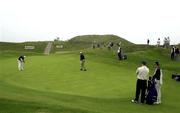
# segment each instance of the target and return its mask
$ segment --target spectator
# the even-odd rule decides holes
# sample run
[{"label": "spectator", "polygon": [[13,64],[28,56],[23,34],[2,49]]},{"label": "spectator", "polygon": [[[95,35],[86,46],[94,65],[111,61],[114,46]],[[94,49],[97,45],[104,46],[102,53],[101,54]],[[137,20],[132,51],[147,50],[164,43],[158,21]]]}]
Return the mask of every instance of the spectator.
[{"label": "spectator", "polygon": [[175,60],[178,60],[180,52],[178,47],[176,47],[175,50]]},{"label": "spectator", "polygon": [[147,39],[147,45],[149,45],[150,41],[151,40]]},{"label": "spectator", "polygon": [[123,60],[122,51],[123,50],[119,47],[117,54],[118,54],[118,58],[119,60]]},{"label": "spectator", "polygon": [[173,46],[171,50],[171,60],[174,60],[175,58],[175,47]]},{"label": "spectator", "polygon": [[155,86],[157,93],[157,102],[154,103],[156,104],[161,104],[161,87],[163,82],[162,79],[163,76],[162,71],[160,67],[160,66],[159,62],[155,62],[155,68],[156,66],[155,71],[153,77],[153,78],[155,81]]},{"label": "spectator", "polygon": [[157,45],[157,47],[160,47],[160,38],[158,38]]}]

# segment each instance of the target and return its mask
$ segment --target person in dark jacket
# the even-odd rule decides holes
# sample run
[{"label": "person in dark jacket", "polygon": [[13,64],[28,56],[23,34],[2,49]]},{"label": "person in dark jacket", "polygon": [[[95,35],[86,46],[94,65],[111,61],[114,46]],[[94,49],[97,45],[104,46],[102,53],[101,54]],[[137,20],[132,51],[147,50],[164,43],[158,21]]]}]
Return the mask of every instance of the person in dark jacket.
[{"label": "person in dark jacket", "polygon": [[175,60],[179,60],[178,59],[180,52],[178,47],[176,47],[175,50]]},{"label": "person in dark jacket", "polygon": [[174,60],[175,58],[175,47],[173,46],[171,50],[171,60]]},{"label": "person in dark jacket", "polygon": [[21,56],[23,55],[19,56],[17,60],[18,64],[18,67],[19,71],[23,71],[24,69],[25,57],[27,56]]},{"label": "person in dark jacket", "polygon": [[150,40],[148,38],[147,40],[147,45],[151,44],[150,43]]},{"label": "person in dark jacket", "polygon": [[153,78],[155,81],[155,85],[157,92],[157,102],[154,104],[161,104],[161,91],[162,81],[163,73],[162,75],[162,70],[161,70],[159,62],[155,62],[155,67],[156,65],[155,71],[153,77]]},{"label": "person in dark jacket", "polygon": [[81,51],[80,53],[80,70],[82,71],[86,71],[85,64],[85,57],[83,53]]}]

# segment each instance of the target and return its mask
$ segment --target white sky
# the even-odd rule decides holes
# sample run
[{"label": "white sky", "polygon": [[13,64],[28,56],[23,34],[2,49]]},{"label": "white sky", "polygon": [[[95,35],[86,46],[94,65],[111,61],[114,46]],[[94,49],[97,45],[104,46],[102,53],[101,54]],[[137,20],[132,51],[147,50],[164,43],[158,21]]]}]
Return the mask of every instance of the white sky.
[{"label": "white sky", "polygon": [[135,43],[146,43],[147,38],[149,38],[151,42],[155,44],[158,38],[161,38],[161,42],[165,36],[169,36],[171,40],[172,44],[180,43],[180,0],[0,0],[0,41],[8,41],[12,42],[42,40],[53,40],[57,36],[64,40],[71,38],[78,35],[95,34],[115,34]]}]

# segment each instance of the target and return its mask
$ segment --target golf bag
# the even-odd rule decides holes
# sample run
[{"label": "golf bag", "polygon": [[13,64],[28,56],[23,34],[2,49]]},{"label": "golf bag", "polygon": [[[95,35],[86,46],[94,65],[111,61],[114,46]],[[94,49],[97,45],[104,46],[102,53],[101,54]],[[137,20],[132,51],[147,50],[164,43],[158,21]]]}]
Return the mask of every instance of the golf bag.
[{"label": "golf bag", "polygon": [[177,80],[175,81],[180,81],[180,74],[172,74],[172,79]]},{"label": "golf bag", "polygon": [[153,103],[157,101],[157,91],[155,87],[155,81],[153,78],[151,81],[151,78],[148,82],[148,85],[146,99],[146,104],[152,105]]}]

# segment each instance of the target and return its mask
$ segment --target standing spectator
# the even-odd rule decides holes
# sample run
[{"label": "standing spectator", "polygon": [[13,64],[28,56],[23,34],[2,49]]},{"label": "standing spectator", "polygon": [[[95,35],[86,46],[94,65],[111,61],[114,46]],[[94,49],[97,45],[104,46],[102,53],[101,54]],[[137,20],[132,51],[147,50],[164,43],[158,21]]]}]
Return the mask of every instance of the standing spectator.
[{"label": "standing spectator", "polygon": [[137,68],[136,72],[137,76],[136,91],[136,95],[134,100],[132,100],[133,103],[137,103],[139,99],[139,95],[141,94],[141,103],[144,103],[145,99],[145,94],[147,87],[147,83],[149,71],[149,69],[146,65],[146,63],[144,60],[142,63],[142,66],[138,68]]},{"label": "standing spectator", "polygon": [[95,48],[95,46],[93,42],[92,47],[94,50]]},{"label": "standing spectator", "polygon": [[154,103],[156,104],[160,104],[161,102],[161,87],[163,83],[162,78],[163,77],[162,70],[161,70],[159,62],[155,62],[155,71],[153,77],[153,78],[155,81],[155,85],[157,93],[157,102]]},{"label": "standing spectator", "polygon": [[160,38],[158,38],[157,45],[157,47],[160,47]]},{"label": "standing spectator", "polygon": [[164,41],[163,47],[166,48],[167,48],[167,38],[165,36]]},{"label": "standing spectator", "polygon": [[176,46],[175,52],[176,54],[180,54],[179,48],[177,47]]},{"label": "standing spectator", "polygon": [[175,58],[175,47],[173,46],[171,50],[171,60],[174,60]]},{"label": "standing spectator", "polygon": [[118,52],[117,50],[118,58],[119,60],[123,60],[122,51],[122,50],[119,46]]},{"label": "standing spectator", "polygon": [[19,56],[17,60],[18,64],[18,67],[19,71],[23,71],[24,69],[25,57],[27,56]]},{"label": "standing spectator", "polygon": [[150,41],[151,40],[147,39],[147,45],[149,45]]},{"label": "standing spectator", "polygon": [[98,42],[97,47],[98,48],[100,48],[100,44]]},{"label": "standing spectator", "polygon": [[171,46],[170,45],[170,39],[171,38],[167,37],[167,47]]},{"label": "standing spectator", "polygon": [[163,44],[164,48],[169,48],[170,44],[170,38],[168,37],[166,38],[165,36],[164,41],[164,46]]},{"label": "standing spectator", "polygon": [[110,46],[111,48],[115,45],[114,44],[113,42],[110,42]]},{"label": "standing spectator", "polygon": [[113,42],[109,42],[108,46],[108,50],[112,50],[111,49],[114,45],[114,43]]},{"label": "standing spectator", "polygon": [[180,52],[178,47],[176,47],[175,50],[175,60],[179,60],[178,59]]},{"label": "standing spectator", "polygon": [[81,51],[80,53],[80,70],[82,71],[86,71],[85,64],[85,57],[83,53]]}]

